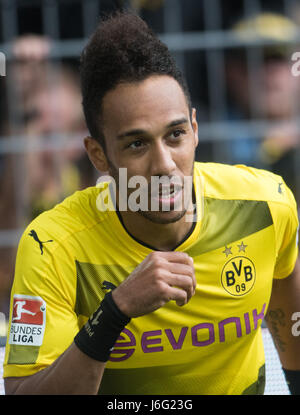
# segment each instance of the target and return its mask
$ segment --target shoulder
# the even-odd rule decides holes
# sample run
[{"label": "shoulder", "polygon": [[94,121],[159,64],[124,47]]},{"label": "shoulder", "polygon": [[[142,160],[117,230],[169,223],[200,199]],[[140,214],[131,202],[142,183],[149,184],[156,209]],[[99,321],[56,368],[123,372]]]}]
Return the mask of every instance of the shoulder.
[{"label": "shoulder", "polygon": [[[54,251],[58,246],[63,244],[75,234],[86,231],[105,219],[105,215],[97,209],[97,199],[102,189],[95,187],[91,187],[84,190],[76,192],[50,210],[44,212],[35,218],[26,228],[21,238],[20,245],[27,241],[35,241],[35,245],[39,250],[46,246],[48,252]],[[51,240],[51,244],[46,242]]]},{"label": "shoulder", "polygon": [[271,172],[243,165],[229,165],[214,163],[196,163],[195,168],[199,174],[203,176],[204,190],[205,197],[220,199],[241,200],[250,200],[271,202],[290,205],[295,208],[295,202],[292,193],[286,185],[282,177]]},{"label": "shoulder", "polygon": [[274,227],[276,241],[279,249],[282,244],[288,244],[290,240],[292,245],[296,245],[297,235],[297,231],[299,223],[298,218],[297,205],[293,194],[284,181],[282,177],[271,172],[242,165],[231,166],[213,163],[195,163],[196,174],[201,175],[203,186],[204,200],[217,202],[224,209],[227,201],[239,201],[237,206],[251,205],[256,208],[250,211],[255,215],[255,220],[262,220],[268,216]]}]

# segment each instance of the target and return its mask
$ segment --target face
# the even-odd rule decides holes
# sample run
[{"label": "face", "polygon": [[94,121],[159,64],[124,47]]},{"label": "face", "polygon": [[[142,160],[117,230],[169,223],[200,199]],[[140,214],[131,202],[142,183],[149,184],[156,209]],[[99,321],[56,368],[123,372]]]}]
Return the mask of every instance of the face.
[{"label": "face", "polygon": [[[289,62],[283,59],[277,58],[265,60],[256,70],[253,74],[255,82],[255,95],[256,93],[255,104],[257,113],[270,119],[281,119],[291,116],[295,110],[299,92],[299,80],[295,77],[292,74]],[[251,100],[251,96],[249,87],[250,80],[246,63],[241,61],[237,61],[228,65],[228,84],[235,99],[242,109],[249,111]]]},{"label": "face", "polygon": [[261,93],[260,97],[261,99],[261,111],[266,107],[266,115],[272,119],[289,117],[293,114],[296,108],[296,103],[298,99],[299,89],[299,80],[295,77],[292,74],[290,65],[288,61],[276,59],[267,61],[261,71],[261,89],[260,87]]},{"label": "face", "polygon": [[[148,195],[148,204],[146,209],[141,209],[136,212],[154,223],[171,223],[180,220],[186,212],[187,202],[185,191],[184,177],[192,177],[195,149],[198,143],[198,134],[195,109],[191,119],[185,95],[176,80],[167,76],[155,76],[138,83],[126,83],[120,84],[113,90],[107,93],[103,101],[102,117],[103,121],[102,129],[106,144],[106,154],[98,152],[98,159],[107,162],[109,174],[116,180],[119,198],[120,194],[119,168],[127,168],[127,185],[136,175],[145,179],[139,194]],[[127,188],[127,195],[129,200],[137,188]],[[86,145],[90,157],[91,149]],[[97,162],[94,156],[94,164],[97,168]],[[163,183],[158,184],[159,177]],[[101,171],[101,162],[98,166]]]}]

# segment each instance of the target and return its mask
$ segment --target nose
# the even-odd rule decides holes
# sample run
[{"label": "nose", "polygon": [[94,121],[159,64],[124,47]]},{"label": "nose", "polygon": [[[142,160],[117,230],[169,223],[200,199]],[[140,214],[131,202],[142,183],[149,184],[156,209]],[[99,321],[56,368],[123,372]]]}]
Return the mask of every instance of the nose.
[{"label": "nose", "polygon": [[174,172],[176,168],[176,164],[173,158],[172,149],[163,142],[160,142],[153,145],[151,157],[151,176],[170,176]]}]

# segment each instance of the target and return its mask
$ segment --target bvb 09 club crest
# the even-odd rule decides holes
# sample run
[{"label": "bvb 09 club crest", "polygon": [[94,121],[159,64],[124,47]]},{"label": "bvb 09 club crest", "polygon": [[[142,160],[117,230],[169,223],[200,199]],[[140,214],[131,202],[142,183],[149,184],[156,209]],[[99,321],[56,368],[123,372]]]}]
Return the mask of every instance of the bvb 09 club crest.
[{"label": "bvb 09 club crest", "polygon": [[243,256],[237,256],[227,261],[223,268],[221,276],[221,280],[223,288],[230,294],[234,296],[242,296],[248,293],[253,287],[255,282],[256,274],[254,263],[248,258]]}]

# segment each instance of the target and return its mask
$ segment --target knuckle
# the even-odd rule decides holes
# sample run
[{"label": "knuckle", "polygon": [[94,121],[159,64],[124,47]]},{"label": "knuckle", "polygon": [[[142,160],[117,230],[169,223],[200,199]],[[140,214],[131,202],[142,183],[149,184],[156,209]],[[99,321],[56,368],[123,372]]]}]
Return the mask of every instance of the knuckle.
[{"label": "knuckle", "polygon": [[194,273],[192,268],[191,267],[187,265],[183,265],[182,270],[183,274],[187,276],[190,280],[191,278],[192,276],[193,278]]},{"label": "knuckle", "polygon": [[160,299],[164,302],[165,302],[169,301],[169,297],[167,288],[166,287],[163,283],[161,283],[157,285],[157,293]]},{"label": "knuckle", "polygon": [[179,251],[175,251],[177,252],[175,253],[179,260],[180,259],[186,261],[188,258],[189,257],[187,253]]},{"label": "knuckle", "polygon": [[153,280],[153,285],[155,288],[156,292],[161,293],[165,291],[165,285],[161,277],[159,276],[158,275],[154,281]]},{"label": "knuckle", "polygon": [[153,262],[154,267],[158,269],[159,269],[163,268],[163,264],[164,264],[163,260],[161,258],[157,257]]},{"label": "knuckle", "polygon": [[159,269],[164,268],[166,265],[165,261],[159,256],[155,256],[152,260],[152,266],[153,264],[154,268]]},{"label": "knuckle", "polygon": [[163,302],[164,303],[168,303],[166,302],[170,301],[170,297],[166,290],[164,290],[161,294],[161,298]]},{"label": "knuckle", "polygon": [[192,277],[194,273],[193,272],[192,268],[188,266],[186,268],[186,274],[190,277]]},{"label": "knuckle", "polygon": [[161,252],[157,251],[154,251],[150,253],[149,256],[150,256],[152,260],[160,259],[161,257]]},{"label": "knuckle", "polygon": [[190,278],[188,277],[186,282],[187,286],[188,289],[192,289],[193,287],[193,282],[192,278]]},{"label": "knuckle", "polygon": [[154,250],[154,252],[152,252],[147,256],[147,260],[152,264],[153,262],[154,264],[157,258],[157,254]]},{"label": "knuckle", "polygon": [[154,272],[153,275],[156,281],[159,282],[163,280],[164,280],[165,276],[165,272],[161,267],[157,267]]},{"label": "knuckle", "polygon": [[184,290],[178,297],[177,301],[180,306],[182,306],[186,304],[188,300],[188,297],[186,292]]}]

